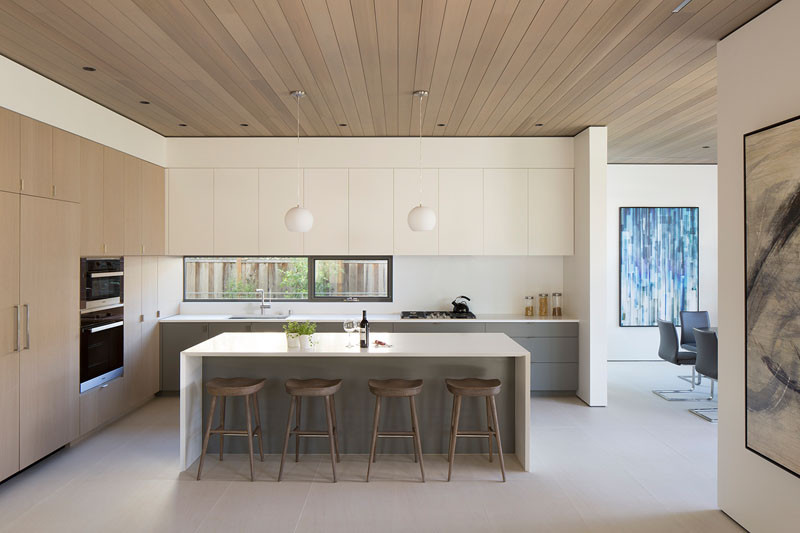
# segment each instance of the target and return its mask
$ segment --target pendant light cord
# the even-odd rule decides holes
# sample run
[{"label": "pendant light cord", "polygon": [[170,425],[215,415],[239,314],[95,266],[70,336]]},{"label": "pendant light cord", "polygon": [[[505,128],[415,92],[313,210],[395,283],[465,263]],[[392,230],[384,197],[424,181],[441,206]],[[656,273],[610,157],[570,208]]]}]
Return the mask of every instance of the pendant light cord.
[{"label": "pendant light cord", "polygon": [[424,95],[424,92],[420,91],[419,94],[419,157],[418,161],[419,171],[419,206],[421,207],[423,204],[423,185],[422,162],[422,103]]},{"label": "pendant light cord", "polygon": [[297,181],[297,207],[300,207],[301,203],[301,183],[300,160],[300,117],[299,113],[300,109],[299,102],[301,97],[300,93],[295,95],[296,103],[297,132],[296,145],[296,159]]}]

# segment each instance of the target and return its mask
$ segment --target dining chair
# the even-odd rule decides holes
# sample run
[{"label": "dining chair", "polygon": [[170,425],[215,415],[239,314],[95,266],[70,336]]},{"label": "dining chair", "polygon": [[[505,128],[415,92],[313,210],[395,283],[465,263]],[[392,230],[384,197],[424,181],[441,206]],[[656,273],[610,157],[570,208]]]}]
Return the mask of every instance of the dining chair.
[{"label": "dining chair", "polygon": [[[696,343],[694,333],[694,328],[708,328],[710,325],[709,313],[706,311],[680,311],[681,330],[680,339],[680,347],[684,350],[692,352],[697,352]],[[695,374],[691,376],[679,376],[679,378],[696,385],[700,385],[702,381],[702,376]]]},{"label": "dining chair", "polygon": [[[714,400],[714,386],[718,379],[718,339],[716,331],[712,331],[707,329],[697,328],[693,331],[697,344],[697,352],[695,368],[699,374],[709,378],[710,384],[710,394],[707,400]],[[710,407],[704,408],[689,409],[690,412],[710,422],[717,422],[718,418],[718,407]]]},{"label": "dining chair", "polygon": [[[695,372],[696,354],[693,352],[679,350],[678,338],[674,324],[668,321],[657,320],[658,325],[660,340],[658,352],[659,357],[668,362],[679,366],[692,365],[692,374],[691,389],[652,390],[653,393],[668,401],[702,401],[706,399],[698,398],[695,389]],[[671,397],[666,395],[678,395],[678,397]],[[684,396],[689,394],[693,396]]]}]

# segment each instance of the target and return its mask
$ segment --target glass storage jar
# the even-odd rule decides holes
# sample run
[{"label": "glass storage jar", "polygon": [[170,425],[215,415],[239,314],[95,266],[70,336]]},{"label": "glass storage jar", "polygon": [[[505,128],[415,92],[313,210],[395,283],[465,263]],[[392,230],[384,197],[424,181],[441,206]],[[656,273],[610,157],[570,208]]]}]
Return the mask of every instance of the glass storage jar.
[{"label": "glass storage jar", "polygon": [[552,317],[562,317],[562,293],[558,292],[554,292],[551,296],[552,312]]},{"label": "glass storage jar", "polygon": [[549,315],[549,298],[547,293],[540,293],[538,298],[539,316],[541,317],[545,317]]},{"label": "glass storage jar", "polygon": [[531,317],[535,316],[535,312],[534,297],[532,296],[525,296],[525,300],[524,315],[527,317]]}]

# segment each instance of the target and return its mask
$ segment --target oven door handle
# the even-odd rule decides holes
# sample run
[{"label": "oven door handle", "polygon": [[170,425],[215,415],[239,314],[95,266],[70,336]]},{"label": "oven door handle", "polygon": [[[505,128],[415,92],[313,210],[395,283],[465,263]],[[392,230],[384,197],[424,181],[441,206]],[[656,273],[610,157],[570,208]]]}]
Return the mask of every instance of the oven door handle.
[{"label": "oven door handle", "polygon": [[122,277],[125,273],[121,271],[117,271],[115,272],[96,272],[90,273],[90,278],[95,279],[99,278],[116,277]]},{"label": "oven door handle", "polygon": [[123,321],[119,321],[113,323],[91,328],[87,331],[90,333],[95,333],[123,326],[124,322]]}]

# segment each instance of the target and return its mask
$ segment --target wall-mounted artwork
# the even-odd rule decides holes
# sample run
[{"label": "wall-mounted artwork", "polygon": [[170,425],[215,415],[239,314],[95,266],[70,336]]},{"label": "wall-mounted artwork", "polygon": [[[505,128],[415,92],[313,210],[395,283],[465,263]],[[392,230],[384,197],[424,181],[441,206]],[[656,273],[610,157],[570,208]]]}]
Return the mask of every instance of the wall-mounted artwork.
[{"label": "wall-mounted artwork", "polygon": [[621,207],[620,212],[620,326],[625,327],[657,326],[657,320],[672,320],[677,326],[681,310],[698,311],[699,259],[699,209],[695,207]]},{"label": "wall-mounted artwork", "polygon": [[800,229],[800,119],[796,118],[746,135],[744,139],[745,163],[745,324],[746,447],[800,477]]}]

